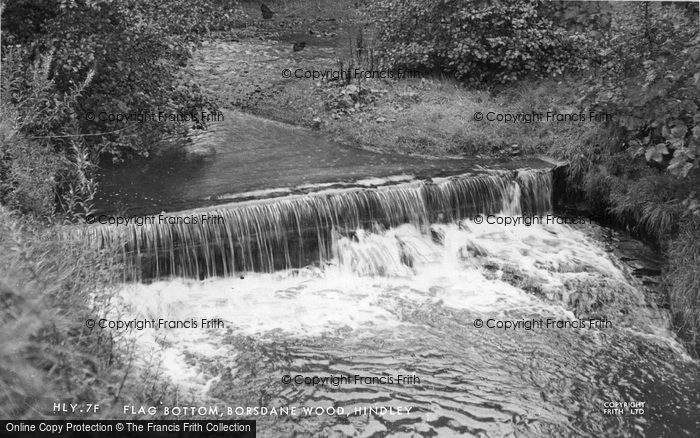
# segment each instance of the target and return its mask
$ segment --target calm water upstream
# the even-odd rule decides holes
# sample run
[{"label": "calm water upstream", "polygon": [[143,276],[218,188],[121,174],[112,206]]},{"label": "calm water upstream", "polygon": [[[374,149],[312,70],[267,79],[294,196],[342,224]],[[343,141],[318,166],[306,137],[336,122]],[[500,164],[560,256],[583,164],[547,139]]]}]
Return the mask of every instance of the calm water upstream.
[{"label": "calm water upstream", "polygon": [[212,124],[209,130],[197,136],[191,149],[197,152],[190,159],[155,157],[104,170],[100,180],[100,190],[97,206],[102,212],[135,215],[181,210],[227,202],[248,197],[260,197],[272,192],[277,195],[301,192],[323,186],[358,182],[362,185],[372,185],[388,175],[399,181],[423,177],[434,177],[464,173],[484,165],[506,169],[548,167],[547,163],[536,160],[496,163],[491,160],[461,159],[430,159],[372,152],[331,142],[320,133],[230,110],[223,110],[224,122]]}]

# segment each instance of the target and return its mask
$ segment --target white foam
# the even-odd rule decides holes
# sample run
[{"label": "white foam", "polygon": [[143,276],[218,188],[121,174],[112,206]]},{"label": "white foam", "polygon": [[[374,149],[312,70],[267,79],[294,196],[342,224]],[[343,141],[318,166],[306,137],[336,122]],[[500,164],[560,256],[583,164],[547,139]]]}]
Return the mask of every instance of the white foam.
[{"label": "white foam", "polygon": [[[582,274],[625,281],[623,275],[603,249],[583,232],[564,225],[509,226],[482,224],[466,221],[461,224],[433,225],[433,230],[444,236],[444,246],[409,224],[377,234],[358,230],[352,238],[336,236],[334,263],[321,269],[313,268],[267,274],[259,273],[248,274],[243,278],[212,279],[204,281],[176,279],[145,284],[127,284],[118,293],[124,303],[122,318],[184,320],[223,319],[226,329],[165,329],[156,334],[165,338],[167,373],[173,380],[204,385],[202,376],[191,370],[184,353],[223,358],[232,353],[221,347],[223,336],[239,336],[306,338],[350,329],[358,334],[384,329],[390,330],[413,321],[405,320],[397,308],[398,303],[408,303],[416,308],[435,305],[481,315],[520,312],[574,318],[573,314],[558,304],[545,301],[500,279],[487,265],[491,262],[512,266],[536,279],[544,289],[560,288],[568,278]],[[136,333],[147,350],[159,345],[152,332],[145,331]]]}]

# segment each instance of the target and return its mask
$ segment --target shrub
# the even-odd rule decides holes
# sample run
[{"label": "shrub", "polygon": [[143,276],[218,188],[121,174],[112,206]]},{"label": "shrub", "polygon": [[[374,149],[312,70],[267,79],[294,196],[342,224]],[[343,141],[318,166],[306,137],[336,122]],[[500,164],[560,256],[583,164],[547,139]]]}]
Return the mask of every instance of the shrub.
[{"label": "shrub", "polygon": [[58,93],[53,81],[48,78],[53,58],[51,54],[39,57],[26,71],[23,63],[18,61],[21,51],[15,48],[8,48],[4,53],[4,71],[0,88],[0,200],[12,209],[42,217],[48,217],[54,214],[57,206],[71,218],[89,213],[95,192],[95,186],[92,177],[95,154],[90,154],[82,138],[77,134],[78,128],[73,116],[72,107],[92,78],[92,72],[80,84],[72,87],[69,93]]},{"label": "shrub", "polygon": [[145,123],[99,120],[99,114],[175,113],[195,113],[215,107],[194,82],[178,77],[178,68],[186,63],[191,49],[211,22],[221,27],[233,11],[221,1],[142,2],[137,0],[18,0],[8,4],[2,16],[3,48],[19,45],[22,49],[22,63],[27,67],[43,54],[54,53],[46,77],[54,83],[57,96],[68,92],[90,72],[94,72],[94,79],[73,106],[80,133],[87,136],[86,141],[103,153],[110,153],[117,159],[138,155],[147,155],[152,144],[165,135],[181,135],[191,126],[172,123]]},{"label": "shrub", "polygon": [[115,346],[116,338],[104,332],[87,330],[83,322],[105,308],[108,297],[103,293],[120,272],[120,267],[114,263],[115,258],[108,252],[97,252],[85,247],[85,243],[74,239],[54,240],[58,234],[56,228],[43,232],[32,222],[11,215],[0,206],[0,330],[3,334],[0,343],[0,413],[4,418],[32,418],[48,416],[47,408],[58,399],[76,402],[98,403],[116,395],[119,382],[123,378],[124,358]]},{"label": "shrub", "polygon": [[507,0],[499,2],[488,2],[457,0],[426,2],[418,0],[380,0],[371,7],[378,28],[377,36],[380,43],[379,48],[387,64],[393,67],[403,67],[452,75],[459,80],[475,84],[487,84],[511,82],[527,75],[556,75],[562,73],[575,57],[584,39],[583,34],[570,34],[540,13],[541,6],[539,2],[530,0]]},{"label": "shrub", "polygon": [[639,4],[630,4],[613,16],[611,26],[604,39],[604,60],[600,76],[591,78],[586,100],[595,108],[613,115],[614,122],[625,130],[625,139],[632,157],[643,157],[649,162],[659,166],[680,177],[686,177],[693,167],[697,168],[700,153],[700,36],[697,31],[696,18],[690,18],[686,10],[671,4],[652,4],[646,2]]},{"label": "shrub", "polygon": [[176,388],[162,376],[162,351],[155,349],[151,356],[135,353],[133,338],[124,332],[86,328],[86,318],[95,319],[114,311],[114,286],[123,278],[124,266],[119,262],[118,249],[108,248],[97,250],[76,233],[71,233],[61,226],[49,227],[28,217],[10,213],[0,205],[0,351],[0,415],[4,418],[46,418],[52,415],[51,408],[57,400],[74,403],[101,404],[100,415],[107,418],[122,416],[121,406],[127,403],[150,405],[173,404],[183,401]]},{"label": "shrub", "polygon": [[[152,146],[165,136],[183,136],[192,125],[167,122],[143,123],[133,121],[100,120],[100,114],[142,115],[146,113],[195,114],[215,107],[194,82],[178,76],[178,68],[185,64],[194,46],[210,28],[222,29],[230,22],[236,13],[230,3],[222,0],[204,1],[144,2],[136,0],[18,0],[2,3],[2,61],[0,145],[0,200],[11,208],[41,216],[50,216],[58,210],[71,218],[89,213],[96,188],[92,177],[99,159],[107,155],[116,161],[139,155],[147,156]],[[206,124],[202,120],[193,127],[204,128]]]}]

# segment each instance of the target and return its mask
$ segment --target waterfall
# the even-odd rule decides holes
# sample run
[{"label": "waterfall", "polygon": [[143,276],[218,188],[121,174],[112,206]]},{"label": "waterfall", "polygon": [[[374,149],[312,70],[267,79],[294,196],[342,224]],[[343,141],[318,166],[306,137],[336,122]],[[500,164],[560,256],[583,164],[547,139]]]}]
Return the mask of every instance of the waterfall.
[{"label": "waterfall", "polygon": [[550,170],[521,170],[477,175],[464,175],[371,188],[361,187],[338,190],[327,190],[301,195],[228,204],[209,209],[202,209],[166,214],[171,217],[217,218],[195,223],[169,223],[156,214],[140,221],[117,225],[96,224],[85,228],[86,237],[101,247],[118,247],[127,265],[129,278],[140,280],[176,276],[195,278],[236,275],[250,271],[270,272],[275,270],[300,267],[315,263],[323,263],[333,256],[333,242],[340,236],[351,237],[361,229],[385,229],[408,223],[427,233],[431,224],[452,222],[478,214],[505,212],[512,214],[542,214],[552,209],[552,176]]}]

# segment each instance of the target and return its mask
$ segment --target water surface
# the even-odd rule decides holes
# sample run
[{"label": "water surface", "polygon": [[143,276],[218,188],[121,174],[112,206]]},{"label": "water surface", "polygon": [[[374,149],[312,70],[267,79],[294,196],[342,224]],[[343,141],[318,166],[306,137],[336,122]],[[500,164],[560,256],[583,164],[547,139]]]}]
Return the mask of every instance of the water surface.
[{"label": "water surface", "polygon": [[[324,407],[344,410],[352,415],[256,416],[260,436],[515,436],[697,436],[700,427],[696,413],[700,405],[698,364],[688,357],[645,300],[641,287],[618,260],[593,238],[598,226],[541,225],[508,227],[464,221],[433,225],[431,234],[409,225],[371,232],[360,230],[351,238],[339,236],[334,244],[335,257],[325,266],[204,281],[182,279],[125,285],[120,293],[129,317],[198,318],[223,318],[227,328],[216,330],[170,330],[160,342],[147,330],[136,334],[144,351],[163,350],[165,375],[191,392],[198,404],[237,407]],[[563,329],[503,330],[474,327],[474,320],[591,319],[610,320],[612,327],[596,329]],[[340,386],[283,384],[283,376],[391,376],[416,374],[420,385],[345,384]],[[645,402],[643,415],[605,413],[605,402]],[[353,415],[355,407],[412,407],[408,415]]]},{"label": "water surface", "polygon": [[196,151],[197,157],[184,158],[160,157],[130,163],[105,170],[100,179],[100,193],[96,204],[101,211],[134,215],[174,211],[226,202],[243,193],[252,192],[250,197],[258,197],[270,189],[295,189],[301,186],[377,180],[392,176],[402,180],[460,174],[479,170],[482,165],[494,169],[541,168],[551,166],[539,160],[496,162],[473,159],[428,158],[376,153],[330,141],[321,133],[230,110],[223,110],[224,121],[212,123],[210,130],[194,138],[194,144],[188,149]]}]

